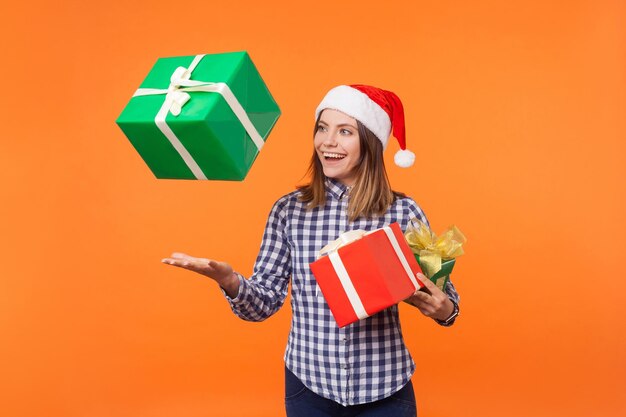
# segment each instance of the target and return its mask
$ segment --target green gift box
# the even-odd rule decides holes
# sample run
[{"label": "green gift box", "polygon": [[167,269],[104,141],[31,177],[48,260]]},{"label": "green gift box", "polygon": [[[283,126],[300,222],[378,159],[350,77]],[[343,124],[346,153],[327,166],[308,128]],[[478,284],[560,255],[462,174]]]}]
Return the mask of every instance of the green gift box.
[{"label": "green gift box", "polygon": [[[433,275],[428,277],[440,290],[444,291],[449,279],[449,276],[451,273],[455,264],[455,258],[444,260],[442,258],[441,265],[441,269]],[[420,262],[420,257],[418,254],[414,254],[415,257],[418,263],[422,266]],[[423,273],[428,276],[425,272]]]},{"label": "green gift box", "polygon": [[243,180],[280,115],[280,110],[246,51],[241,52],[166,58],[158,59],[154,66],[118,118],[116,122],[157,178],[186,179]]}]

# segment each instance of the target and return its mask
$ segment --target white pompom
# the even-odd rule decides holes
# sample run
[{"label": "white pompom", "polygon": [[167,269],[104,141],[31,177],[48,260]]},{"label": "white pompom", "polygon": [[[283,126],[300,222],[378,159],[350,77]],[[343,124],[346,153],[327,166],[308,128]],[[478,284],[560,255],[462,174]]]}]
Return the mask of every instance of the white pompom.
[{"label": "white pompom", "polygon": [[415,161],[415,154],[408,150],[400,150],[395,154],[394,159],[395,164],[403,168],[407,168],[412,166]]}]

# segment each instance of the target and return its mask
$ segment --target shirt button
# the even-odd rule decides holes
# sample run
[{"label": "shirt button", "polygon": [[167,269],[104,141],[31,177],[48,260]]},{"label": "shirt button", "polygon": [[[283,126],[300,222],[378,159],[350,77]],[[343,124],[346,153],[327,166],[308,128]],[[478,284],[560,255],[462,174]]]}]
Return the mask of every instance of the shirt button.
[{"label": "shirt button", "polygon": [[342,367],[344,369],[348,369],[348,365],[347,364],[343,364]]},{"label": "shirt button", "polygon": [[343,336],[345,337],[342,337],[342,342],[345,342],[343,343],[347,342],[348,338],[347,340],[347,337]]}]

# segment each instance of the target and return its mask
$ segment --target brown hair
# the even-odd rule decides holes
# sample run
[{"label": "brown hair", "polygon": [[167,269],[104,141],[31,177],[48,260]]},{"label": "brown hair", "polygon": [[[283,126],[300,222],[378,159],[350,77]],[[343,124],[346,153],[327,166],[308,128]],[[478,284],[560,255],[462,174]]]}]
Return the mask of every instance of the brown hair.
[{"label": "brown hair", "polygon": [[[356,182],[351,190],[347,209],[349,222],[353,222],[360,217],[377,217],[383,215],[397,198],[406,197],[403,193],[392,191],[384,164],[382,143],[373,133],[357,120],[357,124],[361,151],[360,158],[355,168],[356,172]],[[313,153],[307,173],[311,178],[310,183],[296,187],[300,192],[299,200],[308,203],[307,208],[311,209],[323,206],[326,201],[325,178],[322,165],[314,148]],[[322,111],[315,122],[314,136],[322,113]]]}]

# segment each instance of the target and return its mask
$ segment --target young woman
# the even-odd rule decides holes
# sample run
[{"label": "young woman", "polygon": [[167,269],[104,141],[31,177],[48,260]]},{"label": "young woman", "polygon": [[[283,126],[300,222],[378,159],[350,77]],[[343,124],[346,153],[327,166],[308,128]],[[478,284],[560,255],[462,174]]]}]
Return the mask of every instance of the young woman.
[{"label": "young woman", "polygon": [[[310,183],[280,198],[271,209],[252,277],[246,280],[227,263],[175,253],[163,262],[205,275],[215,280],[222,289],[234,313],[245,320],[261,321],[275,313],[282,305],[286,297],[290,280],[292,284],[292,324],[285,355],[286,407],[288,416],[416,416],[415,399],[410,379],[415,369],[415,365],[403,341],[397,305],[343,328],[337,326],[309,268],[321,248],[344,232],[357,229],[372,230],[398,222],[404,231],[412,216],[428,223],[422,211],[412,199],[391,190],[384,165],[383,152],[392,130],[402,149],[394,159],[399,166],[411,166],[415,156],[405,149],[403,107],[397,96],[391,92],[364,85],[343,86],[331,89],[317,108]],[[451,325],[458,314],[458,294],[451,282],[444,293],[423,276],[418,276],[426,285],[426,291],[419,291],[405,301],[417,307],[422,314],[445,326]]]}]

